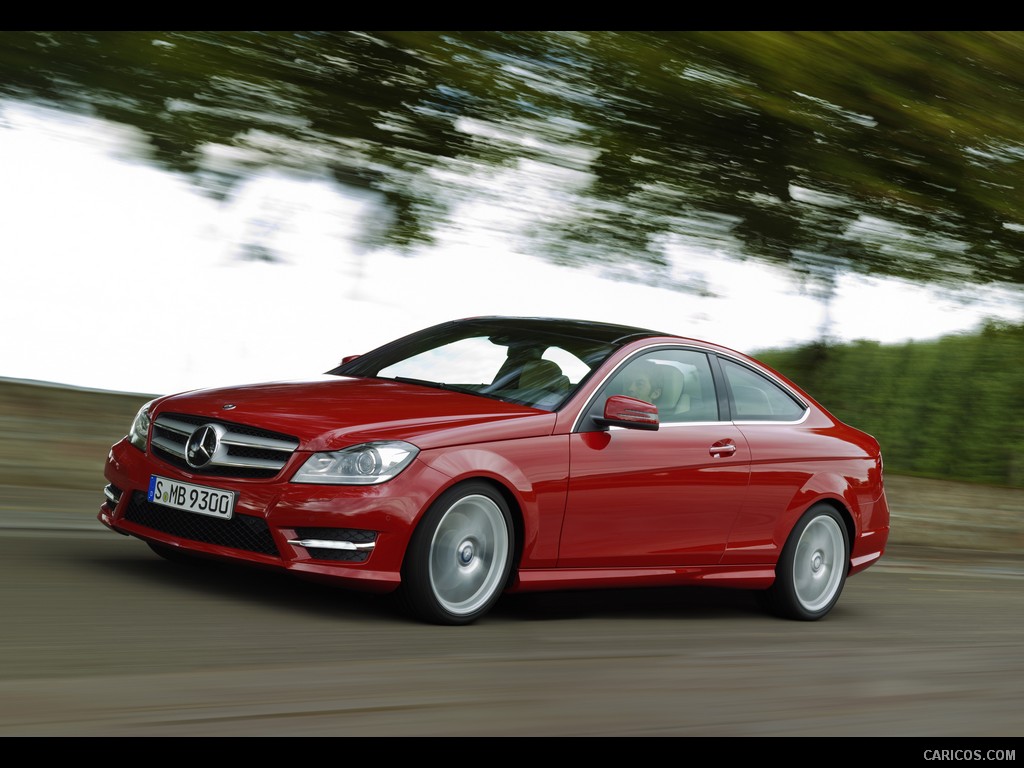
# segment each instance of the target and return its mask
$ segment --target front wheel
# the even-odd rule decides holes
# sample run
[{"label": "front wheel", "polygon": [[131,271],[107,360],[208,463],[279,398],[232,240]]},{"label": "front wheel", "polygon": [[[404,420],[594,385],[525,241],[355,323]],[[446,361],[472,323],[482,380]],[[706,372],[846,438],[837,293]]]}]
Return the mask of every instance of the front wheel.
[{"label": "front wheel", "polygon": [[819,504],[808,510],[793,529],[784,547],[777,565],[775,582],[764,594],[768,608],[777,615],[787,618],[809,621],[818,620],[829,613],[838,600],[844,585],[849,565],[849,546],[846,528],[838,512],[828,504]]},{"label": "front wheel", "polygon": [[505,588],[511,568],[514,539],[514,531],[507,503],[495,489],[486,483],[470,482],[453,488],[441,495],[426,513],[412,536],[402,573],[402,595],[406,605],[416,617],[432,623],[452,625],[468,624],[485,614],[496,602]]}]

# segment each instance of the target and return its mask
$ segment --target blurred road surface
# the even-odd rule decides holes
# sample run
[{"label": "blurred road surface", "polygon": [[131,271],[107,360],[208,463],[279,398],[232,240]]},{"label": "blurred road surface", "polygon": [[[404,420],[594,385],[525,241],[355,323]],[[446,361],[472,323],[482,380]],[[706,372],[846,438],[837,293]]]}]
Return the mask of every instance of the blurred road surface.
[{"label": "blurred road surface", "polygon": [[788,622],[763,615],[747,593],[704,589],[613,591],[506,597],[490,616],[470,627],[435,627],[412,622],[386,597],[356,594],[279,575],[214,565],[186,566],[163,561],[139,541],[114,534],[93,521],[101,496],[77,491],[27,492],[6,486],[0,492],[0,736],[869,736],[998,737],[1011,746],[1024,729],[1024,565],[1019,555],[895,546],[877,566],[850,579],[834,613],[817,623]]}]

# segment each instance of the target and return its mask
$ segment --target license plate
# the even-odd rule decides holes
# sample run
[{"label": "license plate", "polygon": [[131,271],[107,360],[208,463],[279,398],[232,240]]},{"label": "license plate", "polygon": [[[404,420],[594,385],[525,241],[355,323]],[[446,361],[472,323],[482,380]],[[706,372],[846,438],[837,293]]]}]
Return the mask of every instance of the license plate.
[{"label": "license plate", "polygon": [[153,475],[150,481],[147,500],[164,506],[223,519],[231,519],[238,493],[187,483]]}]

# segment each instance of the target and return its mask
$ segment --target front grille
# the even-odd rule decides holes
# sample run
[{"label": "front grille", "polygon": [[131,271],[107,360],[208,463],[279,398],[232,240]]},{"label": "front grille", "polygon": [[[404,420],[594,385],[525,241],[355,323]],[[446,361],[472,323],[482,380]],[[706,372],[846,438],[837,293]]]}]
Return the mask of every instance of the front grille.
[{"label": "front grille", "polygon": [[[216,419],[184,414],[163,413],[153,423],[151,446],[153,453],[172,465],[196,474],[224,477],[251,478],[272,478],[279,473],[299,444],[298,439],[292,436]],[[217,447],[208,464],[195,468],[186,461],[186,446],[192,434],[206,425],[214,425],[218,433]]]},{"label": "front grille", "polygon": [[262,518],[237,514],[226,520],[169,508],[148,501],[145,492],[134,492],[124,514],[125,520],[184,539],[278,557],[279,553],[266,523]]},{"label": "front grille", "polygon": [[289,543],[301,545],[316,559],[361,563],[368,559],[377,538],[377,532],[369,530],[315,527],[296,528],[297,539],[290,540]]}]

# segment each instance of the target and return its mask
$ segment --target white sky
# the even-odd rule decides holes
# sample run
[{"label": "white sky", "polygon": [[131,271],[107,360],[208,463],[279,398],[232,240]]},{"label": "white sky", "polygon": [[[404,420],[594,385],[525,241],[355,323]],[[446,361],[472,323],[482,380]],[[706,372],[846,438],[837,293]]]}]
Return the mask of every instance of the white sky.
[{"label": "white sky", "polygon": [[[147,141],[133,129],[0,100],[0,377],[31,379],[100,389],[159,394],[201,387],[319,375],[341,359],[427,325],[464,316],[496,314],[560,316],[634,324],[706,339],[746,352],[801,343],[816,338],[824,320],[824,306],[801,292],[783,271],[678,247],[671,252],[674,272],[703,275],[713,296],[703,297],[606,279],[594,271],[558,267],[515,250],[496,222],[506,222],[513,207],[521,218],[557,202],[549,180],[534,172],[487,179],[491,193],[507,181],[507,201],[469,202],[452,217],[461,227],[438,234],[438,243],[412,256],[361,250],[354,244],[363,227],[381,215],[377,200],[324,181],[301,180],[270,171],[252,177],[224,203],[202,195],[184,178],[160,170],[146,161]],[[912,284],[844,277],[830,309],[831,331],[836,338],[898,342],[972,329],[988,315],[1020,322],[1024,314],[1019,291],[940,297]],[[282,263],[245,260],[241,255],[244,242],[260,242],[274,249]],[[541,204],[524,208],[510,203],[526,194]],[[276,222],[272,232],[259,227],[270,217]]]}]

